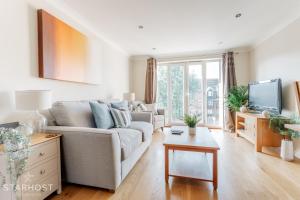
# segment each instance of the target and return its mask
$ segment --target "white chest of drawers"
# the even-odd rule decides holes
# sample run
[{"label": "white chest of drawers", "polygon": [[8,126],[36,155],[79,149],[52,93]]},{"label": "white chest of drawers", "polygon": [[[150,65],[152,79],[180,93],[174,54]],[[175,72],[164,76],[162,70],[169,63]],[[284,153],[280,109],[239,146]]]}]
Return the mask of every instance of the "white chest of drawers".
[{"label": "white chest of drawers", "polygon": [[[60,135],[56,134],[54,135],[44,134],[34,134],[31,138],[30,155],[24,172],[18,181],[18,190],[16,194],[12,193],[10,195],[12,200],[16,199],[16,195],[18,196],[18,199],[27,200],[43,200],[52,193],[56,191],[58,194],[61,193],[61,175],[60,142]],[[2,199],[0,194],[0,199]],[[7,194],[2,194],[8,196]]]}]

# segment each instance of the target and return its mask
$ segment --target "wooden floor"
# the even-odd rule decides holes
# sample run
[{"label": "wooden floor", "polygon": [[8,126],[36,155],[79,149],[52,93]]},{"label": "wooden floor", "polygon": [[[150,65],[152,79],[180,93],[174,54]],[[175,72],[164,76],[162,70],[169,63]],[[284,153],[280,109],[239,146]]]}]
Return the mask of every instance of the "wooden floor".
[{"label": "wooden floor", "polygon": [[[47,199],[56,200],[100,200],[104,199],[123,200],[152,200],[169,199],[180,200],[178,199],[194,200],[198,199],[203,200],[215,199],[226,200],[274,200],[278,199],[286,200],[291,199],[300,200],[300,165],[299,161],[291,163],[283,161],[278,158],[259,153],[254,153],[254,146],[242,138],[238,138],[231,134],[220,131],[211,131],[221,148],[219,152],[219,184],[218,191],[214,191],[211,183],[175,178],[170,178],[169,185],[166,185],[164,179],[164,155],[162,143],[164,137],[162,132],[155,133],[152,144],[125,180],[114,194],[106,190],[102,189],[70,184],[64,185],[62,195],[53,195]],[[171,168],[179,173],[207,178],[209,178],[211,173],[210,166],[206,161],[210,161],[210,157],[200,153],[177,152],[170,154]]]}]

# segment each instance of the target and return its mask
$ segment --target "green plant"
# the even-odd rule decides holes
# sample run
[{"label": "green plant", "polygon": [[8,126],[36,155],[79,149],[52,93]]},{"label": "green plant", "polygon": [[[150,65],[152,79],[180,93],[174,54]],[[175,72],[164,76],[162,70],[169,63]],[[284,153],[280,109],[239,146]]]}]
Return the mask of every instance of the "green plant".
[{"label": "green plant", "polygon": [[240,107],[247,104],[248,96],[248,90],[247,86],[236,86],[231,89],[230,89],[225,101],[227,106],[230,110],[234,112],[239,111]]},{"label": "green plant", "polygon": [[285,128],[284,124],[300,124],[300,118],[294,115],[290,117],[290,118],[278,115],[272,115],[270,116],[269,127],[271,128],[276,132],[284,136],[284,138],[289,140],[292,138],[299,138],[300,136],[300,132],[295,131],[290,129]]},{"label": "green plant", "polygon": [[200,120],[197,115],[185,115],[184,118],[184,123],[188,126],[192,128],[196,127],[197,124]]}]

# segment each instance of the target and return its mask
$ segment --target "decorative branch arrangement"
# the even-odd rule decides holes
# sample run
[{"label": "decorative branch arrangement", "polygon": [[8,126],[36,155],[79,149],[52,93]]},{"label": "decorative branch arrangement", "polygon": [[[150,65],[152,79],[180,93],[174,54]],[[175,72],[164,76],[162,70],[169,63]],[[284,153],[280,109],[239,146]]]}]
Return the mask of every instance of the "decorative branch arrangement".
[{"label": "decorative branch arrangement", "polygon": [[270,118],[269,126],[276,132],[282,135],[283,135],[285,140],[290,140],[293,138],[299,138],[300,136],[300,132],[295,131],[290,129],[285,128],[284,124],[300,124],[300,118],[296,116],[286,117],[278,115],[271,115]]},{"label": "decorative branch arrangement", "polygon": [[[29,127],[25,126],[26,125],[22,125],[15,129],[0,128],[0,143],[3,143],[4,147],[4,152],[7,158],[7,173],[9,174],[12,186],[15,192],[17,189],[17,183],[18,179],[23,173],[25,169],[29,154],[30,135],[32,132]],[[2,187],[5,183],[5,180],[1,183]]]}]

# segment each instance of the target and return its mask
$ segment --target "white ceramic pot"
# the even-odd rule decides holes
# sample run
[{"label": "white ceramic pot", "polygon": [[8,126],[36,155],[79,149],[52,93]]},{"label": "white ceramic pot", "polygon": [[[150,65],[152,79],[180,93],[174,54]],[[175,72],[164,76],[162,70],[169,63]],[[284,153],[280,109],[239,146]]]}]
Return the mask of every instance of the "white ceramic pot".
[{"label": "white ceramic pot", "polygon": [[240,106],[240,112],[245,113],[248,111],[247,107],[246,106],[242,106],[241,108]]},{"label": "white ceramic pot", "polygon": [[191,135],[195,135],[196,133],[196,128],[194,127],[195,128],[189,127],[189,134]]},{"label": "white ceramic pot", "polygon": [[281,143],[281,150],[280,157],[284,160],[288,161],[292,161],[294,160],[294,156],[293,141],[291,140],[282,140]]},{"label": "white ceramic pot", "polygon": [[265,110],[262,112],[262,116],[266,118],[270,118],[270,112],[266,110]]}]

